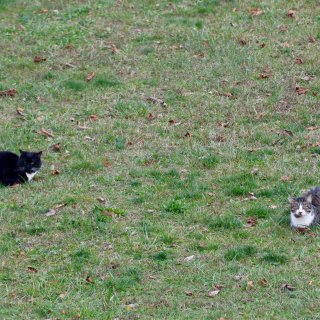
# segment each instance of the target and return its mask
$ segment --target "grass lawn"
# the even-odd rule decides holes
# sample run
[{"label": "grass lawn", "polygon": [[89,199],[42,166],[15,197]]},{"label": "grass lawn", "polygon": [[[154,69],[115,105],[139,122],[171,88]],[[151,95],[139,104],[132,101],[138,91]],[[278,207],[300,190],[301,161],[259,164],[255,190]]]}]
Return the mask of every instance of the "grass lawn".
[{"label": "grass lawn", "polygon": [[0,144],[2,150],[43,150],[43,168],[32,183],[0,190],[0,319],[7,319],[259,319],[320,319],[319,237],[317,228],[303,234],[290,229],[287,197],[301,194],[303,190],[319,184],[320,128],[320,67],[319,63],[320,25],[320,1],[237,0],[135,0],[37,0],[0,0],[0,91],[16,89],[16,93],[0,96]]}]

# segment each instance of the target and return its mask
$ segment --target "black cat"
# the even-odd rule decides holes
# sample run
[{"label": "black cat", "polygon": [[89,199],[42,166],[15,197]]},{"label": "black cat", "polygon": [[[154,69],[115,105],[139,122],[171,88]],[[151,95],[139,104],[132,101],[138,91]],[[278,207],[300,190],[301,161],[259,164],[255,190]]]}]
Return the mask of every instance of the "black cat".
[{"label": "black cat", "polygon": [[27,181],[31,181],[35,174],[37,173],[41,166],[41,159],[42,151],[38,152],[27,152],[20,150],[20,157],[14,153],[5,151],[0,152],[0,183],[6,186],[11,186],[18,183],[22,183]]}]

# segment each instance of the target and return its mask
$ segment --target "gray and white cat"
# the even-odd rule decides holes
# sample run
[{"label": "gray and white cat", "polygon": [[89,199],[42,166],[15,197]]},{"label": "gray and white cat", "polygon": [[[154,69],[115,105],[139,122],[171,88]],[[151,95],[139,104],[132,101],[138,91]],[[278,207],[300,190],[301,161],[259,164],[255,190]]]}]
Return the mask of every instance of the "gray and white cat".
[{"label": "gray and white cat", "polygon": [[315,225],[320,224],[320,187],[315,187],[306,193],[304,196],[295,198],[289,198],[289,202],[291,206],[290,221],[291,219],[291,226],[295,228],[303,227],[307,227]]}]

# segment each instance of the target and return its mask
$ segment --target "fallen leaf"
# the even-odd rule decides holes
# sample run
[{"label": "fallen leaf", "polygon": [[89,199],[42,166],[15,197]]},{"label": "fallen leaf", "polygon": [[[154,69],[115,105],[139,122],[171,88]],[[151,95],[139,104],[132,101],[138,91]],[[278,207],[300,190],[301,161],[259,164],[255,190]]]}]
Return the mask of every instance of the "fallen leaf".
[{"label": "fallen leaf", "polygon": [[295,61],[296,64],[302,64],[305,62],[300,58],[296,58]]},{"label": "fallen leaf", "polygon": [[247,45],[248,42],[246,42],[248,41],[242,38],[239,40],[239,43],[244,46]]},{"label": "fallen leaf", "polygon": [[279,31],[281,32],[285,32],[289,30],[288,29],[286,26],[282,25],[279,27]]},{"label": "fallen leaf", "polygon": [[53,137],[53,134],[45,129],[43,128],[41,128],[39,132],[39,134],[45,135],[45,136],[49,137]]},{"label": "fallen leaf", "polygon": [[246,286],[246,290],[250,290],[254,288],[254,284],[253,281],[248,281]]},{"label": "fallen leaf", "polygon": [[111,162],[106,159],[105,161],[104,159],[104,163],[103,163],[105,167],[111,167],[112,166]]},{"label": "fallen leaf", "polygon": [[45,215],[48,217],[55,215],[56,215],[56,211],[53,209],[49,209],[49,210]]},{"label": "fallen leaf", "polygon": [[267,45],[265,43],[261,43],[260,46],[262,48],[263,48]]},{"label": "fallen leaf", "polygon": [[35,63],[39,63],[43,62],[47,60],[48,59],[41,56],[35,56],[34,61]]},{"label": "fallen leaf", "polygon": [[176,121],[171,119],[172,120],[170,120],[167,122],[171,125],[173,125],[177,122]]},{"label": "fallen leaf", "polygon": [[255,218],[249,218],[247,221],[246,225],[244,226],[249,228],[250,227],[251,227],[255,226],[257,223],[257,219]]},{"label": "fallen leaf", "polygon": [[308,42],[312,43],[316,43],[317,42],[315,38],[311,35],[310,35],[308,39]]},{"label": "fallen leaf", "polygon": [[256,175],[258,174],[259,170],[258,168],[254,168],[251,170],[251,174]]},{"label": "fallen leaf", "polygon": [[50,11],[48,9],[44,8],[38,11],[40,13],[47,13]]},{"label": "fallen leaf", "polygon": [[25,27],[21,24],[17,24],[19,25],[17,26],[20,31],[25,31]]},{"label": "fallen leaf", "polygon": [[99,197],[97,198],[98,202],[102,203],[106,203],[106,199],[102,197]]},{"label": "fallen leaf", "polygon": [[86,77],[86,81],[90,81],[95,77],[96,73],[94,72],[91,73]]},{"label": "fallen leaf", "polygon": [[85,281],[86,281],[87,284],[93,284],[94,282],[91,276],[87,276]]},{"label": "fallen leaf", "polygon": [[284,290],[293,291],[296,289],[296,288],[291,285],[286,283],[287,284],[283,284],[281,288]]},{"label": "fallen leaf", "polygon": [[0,96],[14,96],[17,92],[17,90],[15,89],[7,89],[9,90],[0,91]]},{"label": "fallen leaf", "polygon": [[261,79],[267,79],[273,76],[270,74],[260,74],[259,77]]},{"label": "fallen leaf", "polygon": [[64,293],[59,294],[59,298],[63,299],[64,298],[67,296],[67,292],[62,292]]},{"label": "fallen leaf", "polygon": [[152,120],[156,118],[156,116],[154,114],[150,113],[149,113],[147,117],[147,119]]},{"label": "fallen leaf", "polygon": [[211,290],[213,291],[208,292],[207,296],[209,297],[213,297],[217,295],[218,295],[221,290],[217,289],[215,290]]},{"label": "fallen leaf", "polygon": [[306,94],[308,91],[308,89],[303,88],[299,86],[297,86],[296,85],[295,90],[298,95]]},{"label": "fallen leaf", "polygon": [[126,309],[129,311],[136,309],[138,306],[138,304],[134,303],[132,304],[126,305]]},{"label": "fallen leaf", "polygon": [[118,53],[119,53],[119,50],[113,42],[111,45],[111,51],[113,54]]},{"label": "fallen leaf", "polygon": [[289,11],[288,9],[287,16],[291,18],[295,18],[296,16],[296,10],[290,9]]},{"label": "fallen leaf", "polygon": [[191,136],[192,135],[188,132],[187,131],[184,135],[185,138],[190,138]]},{"label": "fallen leaf", "polygon": [[55,152],[60,152],[61,150],[61,144],[59,143],[55,143],[57,144],[53,144],[51,147],[51,149]]},{"label": "fallen leaf", "polygon": [[44,116],[40,115],[41,116],[37,116],[36,120],[37,118],[37,121],[41,122],[42,120],[43,122]]},{"label": "fallen leaf", "polygon": [[56,169],[52,171],[51,174],[54,175],[59,175],[60,173],[60,171]]},{"label": "fallen leaf", "polygon": [[190,291],[188,291],[184,293],[188,296],[193,296],[193,293]]},{"label": "fallen leaf", "polygon": [[28,266],[27,269],[27,271],[32,273],[36,273],[39,271],[37,269],[31,266]]},{"label": "fallen leaf", "polygon": [[99,119],[97,115],[90,115],[89,119],[90,117],[90,120],[94,121],[98,121]]},{"label": "fallen leaf", "polygon": [[267,283],[267,280],[264,278],[262,278],[259,282],[259,283],[262,287],[266,287]]},{"label": "fallen leaf", "polygon": [[312,131],[320,129],[320,126],[312,126],[305,128],[309,131]]},{"label": "fallen leaf", "polygon": [[229,124],[231,123],[227,122],[218,122],[217,125],[218,127],[225,128],[229,127]]},{"label": "fallen leaf", "polygon": [[156,97],[150,97],[148,98],[147,99],[147,100],[153,102],[151,103],[157,104],[164,108],[167,108],[167,104],[163,100]]},{"label": "fallen leaf", "polygon": [[23,117],[25,117],[26,116],[23,111],[25,110],[21,108],[17,108],[16,111],[17,114]]},{"label": "fallen leaf", "polygon": [[81,318],[81,314],[77,314],[73,316],[70,320],[76,320]]},{"label": "fallen leaf", "polygon": [[233,94],[229,92],[224,93],[222,95],[226,97],[231,98],[233,97]]},{"label": "fallen leaf", "polygon": [[127,144],[128,146],[132,146],[133,144],[133,142],[132,141],[128,141]]},{"label": "fallen leaf", "polygon": [[285,176],[287,175],[283,176],[279,179],[282,181],[291,181],[292,179],[292,177],[290,176]]},{"label": "fallen leaf", "polygon": [[263,10],[259,8],[253,8],[250,10],[251,16],[261,16],[259,15],[263,14]]},{"label": "fallen leaf", "polygon": [[193,260],[195,256],[194,255],[190,255],[192,256],[189,256],[185,258],[184,257],[184,261],[189,261]]},{"label": "fallen leaf", "polygon": [[66,45],[65,48],[68,49],[72,49],[75,47],[70,43]]},{"label": "fallen leaf", "polygon": [[302,234],[307,232],[311,229],[310,228],[302,226],[299,227],[298,226],[295,230],[299,233],[303,233]]},{"label": "fallen leaf", "polygon": [[63,204],[58,204],[54,206],[55,209],[59,209],[63,207],[67,206],[67,203],[61,203]]},{"label": "fallen leaf", "polygon": [[150,274],[148,278],[152,280],[155,280],[157,278],[155,276],[151,275]]}]

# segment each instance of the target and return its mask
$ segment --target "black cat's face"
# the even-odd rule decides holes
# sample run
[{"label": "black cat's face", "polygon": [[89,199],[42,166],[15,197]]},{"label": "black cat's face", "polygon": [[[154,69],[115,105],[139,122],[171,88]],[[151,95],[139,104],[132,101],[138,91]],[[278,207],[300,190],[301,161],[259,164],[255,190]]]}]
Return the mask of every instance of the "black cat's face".
[{"label": "black cat's face", "polygon": [[18,166],[22,169],[27,173],[34,173],[38,171],[41,167],[41,159],[42,151],[38,152],[27,152],[20,150],[20,156],[18,162]]}]

